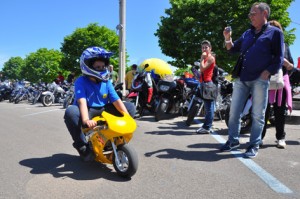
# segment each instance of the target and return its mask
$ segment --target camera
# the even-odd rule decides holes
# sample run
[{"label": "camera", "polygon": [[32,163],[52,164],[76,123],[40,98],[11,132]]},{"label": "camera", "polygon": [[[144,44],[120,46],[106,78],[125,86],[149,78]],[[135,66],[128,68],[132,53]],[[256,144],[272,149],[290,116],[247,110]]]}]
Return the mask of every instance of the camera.
[{"label": "camera", "polygon": [[226,32],[231,32],[232,30],[231,26],[227,26],[225,29]]}]

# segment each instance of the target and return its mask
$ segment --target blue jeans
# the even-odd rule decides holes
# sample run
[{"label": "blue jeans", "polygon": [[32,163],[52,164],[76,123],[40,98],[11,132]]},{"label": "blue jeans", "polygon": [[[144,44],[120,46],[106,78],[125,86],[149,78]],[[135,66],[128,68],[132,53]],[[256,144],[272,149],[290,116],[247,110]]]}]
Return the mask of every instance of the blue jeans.
[{"label": "blue jeans", "polygon": [[211,129],[214,117],[215,101],[213,100],[205,100],[203,99],[205,111],[205,120],[203,125],[202,128],[209,130]]},{"label": "blue jeans", "polygon": [[[65,123],[70,134],[71,135],[74,142],[72,147],[77,148],[77,149],[86,144],[86,141],[81,130],[82,123],[79,108],[77,105],[71,105],[66,109],[64,117]],[[114,115],[121,115],[117,109],[115,108],[113,104],[108,104],[103,107],[105,111],[106,111]],[[89,118],[91,119],[96,116],[100,115],[103,109],[101,108],[89,108],[88,110],[89,114]],[[128,102],[123,102],[126,108],[131,116],[134,117],[135,113],[135,108],[133,104]]]},{"label": "blue jeans", "polygon": [[250,140],[250,145],[254,146],[258,146],[261,140],[261,136],[263,128],[264,128],[265,112],[267,106],[268,98],[268,92],[269,82],[268,80],[264,80],[259,77],[258,79],[251,81],[246,81],[242,82],[239,78],[235,81],[233,90],[232,99],[230,110],[230,115],[228,128],[228,135],[229,133],[228,140],[231,142],[236,142],[239,140],[240,128],[241,128],[240,123],[241,114],[244,108],[245,103],[251,93],[252,97],[252,122]]}]

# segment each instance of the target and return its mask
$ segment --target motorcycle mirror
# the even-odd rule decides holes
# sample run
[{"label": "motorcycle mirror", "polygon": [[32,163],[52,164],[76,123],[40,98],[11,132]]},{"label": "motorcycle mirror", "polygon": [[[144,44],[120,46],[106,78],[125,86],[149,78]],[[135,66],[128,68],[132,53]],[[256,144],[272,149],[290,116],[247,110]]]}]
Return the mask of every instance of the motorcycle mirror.
[{"label": "motorcycle mirror", "polygon": [[148,66],[149,68],[149,64],[145,64],[144,68],[145,70]]},{"label": "motorcycle mirror", "polygon": [[194,65],[200,67],[200,62],[196,61],[195,63],[194,61]]}]

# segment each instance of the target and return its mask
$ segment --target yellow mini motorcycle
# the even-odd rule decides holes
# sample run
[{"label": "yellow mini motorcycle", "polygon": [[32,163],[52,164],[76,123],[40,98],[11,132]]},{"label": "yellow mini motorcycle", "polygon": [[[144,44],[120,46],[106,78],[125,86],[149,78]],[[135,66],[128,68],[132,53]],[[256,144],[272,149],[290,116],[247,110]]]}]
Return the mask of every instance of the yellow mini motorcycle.
[{"label": "yellow mini motorcycle", "polygon": [[104,110],[101,115],[93,118],[97,122],[97,126],[93,128],[81,128],[84,135],[95,155],[95,161],[102,163],[113,164],[117,174],[123,177],[129,177],[133,176],[136,172],[138,167],[138,157],[136,151],[128,144],[131,139],[136,128],[136,123],[134,119],[128,114],[122,113],[123,116],[116,116],[109,113]]}]

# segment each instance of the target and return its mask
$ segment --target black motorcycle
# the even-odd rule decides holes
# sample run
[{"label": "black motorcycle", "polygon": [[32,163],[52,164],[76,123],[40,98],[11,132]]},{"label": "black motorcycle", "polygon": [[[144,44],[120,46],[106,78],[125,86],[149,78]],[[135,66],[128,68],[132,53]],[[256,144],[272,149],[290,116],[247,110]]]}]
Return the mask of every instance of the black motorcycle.
[{"label": "black motorcycle", "polygon": [[167,76],[159,81],[157,86],[158,88],[158,93],[159,97],[158,104],[155,111],[155,120],[158,121],[162,119],[165,115],[167,113],[183,115],[186,115],[188,106],[190,99],[189,93],[186,84],[182,78],[174,80],[173,79],[173,75],[169,75],[171,76]]},{"label": "black motorcycle", "polygon": [[12,88],[9,81],[5,81],[1,83],[0,86],[0,102],[4,100],[8,100],[9,99],[13,89]]},{"label": "black motorcycle", "polygon": [[[230,106],[232,93],[233,89],[233,83],[224,78],[226,77],[225,76],[229,74],[224,71],[224,70],[218,67],[219,68],[216,68],[218,74],[215,81],[218,85],[218,95],[215,101],[215,115],[218,119],[222,120],[225,118],[227,107]],[[186,123],[187,126],[190,126],[194,120],[195,116],[203,116],[205,115],[204,104],[202,99],[201,98],[200,87],[200,83],[198,83],[197,87],[194,88],[192,92],[192,97],[191,102],[188,107],[188,111]],[[199,72],[193,67],[192,70],[195,76],[199,78],[200,76]]]}]

